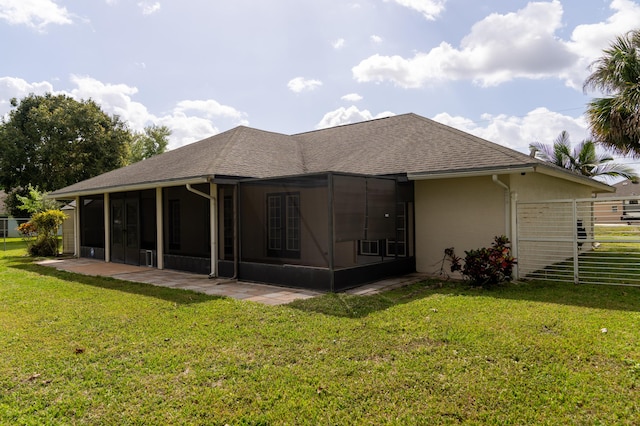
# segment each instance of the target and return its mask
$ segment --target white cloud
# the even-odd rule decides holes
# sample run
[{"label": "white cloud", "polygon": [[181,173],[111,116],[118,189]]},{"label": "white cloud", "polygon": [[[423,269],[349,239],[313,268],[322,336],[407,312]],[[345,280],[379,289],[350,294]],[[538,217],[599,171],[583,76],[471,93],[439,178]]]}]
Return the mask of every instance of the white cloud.
[{"label": "white cloud", "polygon": [[0,0],[0,18],[5,20],[12,25],[26,25],[43,32],[46,26],[52,24],[63,25],[72,23],[71,15],[65,8],[60,6],[52,0]]},{"label": "white cloud", "polygon": [[434,120],[485,139],[508,147],[524,153],[529,153],[529,144],[535,142],[552,143],[561,131],[565,130],[569,132],[573,141],[580,141],[588,136],[588,126],[585,118],[581,116],[576,118],[540,107],[529,112],[523,117],[511,116],[504,114],[496,115],[484,114],[481,121],[474,121],[464,117],[450,115],[446,113],[435,115]]},{"label": "white cloud", "polygon": [[331,43],[332,44],[333,48],[337,50],[338,50],[344,47],[346,42],[344,38],[340,38]]},{"label": "white cloud", "polygon": [[581,89],[582,83],[588,74],[588,65],[595,60],[616,36],[636,28],[640,19],[640,5],[630,0],[612,0],[610,4],[612,15],[603,22],[576,26],[569,41],[565,41],[555,35],[562,26],[563,9],[559,0],[547,2],[531,2],[516,12],[504,14],[493,13],[475,24],[457,48],[444,41],[427,52],[418,52],[412,57],[373,55],[363,60],[352,69],[353,77],[360,82],[378,82],[389,81],[403,88],[418,88],[444,81],[470,80],[484,87],[497,85],[518,78],[534,79],[553,78],[561,79],[570,87]]},{"label": "white cloud", "polygon": [[138,3],[138,5],[141,9],[143,14],[146,15],[150,15],[159,11],[162,5],[158,2],[143,1]]},{"label": "white cloud", "polygon": [[53,92],[53,87],[51,83],[47,82],[38,82],[30,83],[23,79],[14,77],[0,77],[0,103],[7,99],[16,98],[21,98],[31,93],[41,95],[49,92]]},{"label": "white cloud", "polygon": [[210,136],[219,132],[218,128],[214,125],[214,121],[228,123],[234,125],[248,125],[247,114],[211,99],[205,100],[180,100],[171,111],[160,116],[150,113],[145,105],[132,99],[132,96],[138,93],[138,89],[124,84],[106,84],[92,78],[72,76],[72,82],[77,85],[77,89],[72,90],[72,95],[77,98],[90,98],[99,103],[105,112],[116,114],[129,123],[134,130],[141,130],[150,123],[164,125],[172,130],[169,148],[175,148],[201,139]]},{"label": "white cloud", "polygon": [[[425,18],[429,20],[434,20],[444,11],[447,0],[392,0],[396,3],[422,13]],[[391,0],[384,0],[389,1]]]},{"label": "white cloud", "polygon": [[[91,99],[98,103],[104,112],[117,115],[129,125],[131,129],[140,131],[146,126],[152,124],[165,125],[173,131],[169,139],[169,148],[173,149],[218,133],[218,128],[213,122],[227,126],[248,125],[247,114],[211,99],[205,100],[181,100],[168,112],[158,115],[151,113],[144,104],[137,102],[132,98],[138,93],[138,89],[124,84],[114,84],[104,83],[91,77],[72,75],[70,79],[74,87],[70,92],[64,91],[55,91],[53,85],[47,82],[30,83],[22,79],[10,77],[0,77],[0,99],[22,98],[31,93],[40,95],[45,93],[66,94],[78,100],[85,99]],[[0,102],[0,116],[7,113],[11,108],[7,101]]]},{"label": "white cloud", "polygon": [[558,0],[545,3],[531,3],[514,13],[502,14],[493,13],[472,26],[470,33],[461,41],[460,48],[455,48],[444,41],[427,53],[419,52],[412,58],[404,58],[400,56],[383,56],[376,54],[362,61],[352,69],[354,78],[360,82],[374,82],[391,81],[400,87],[415,88],[440,81],[470,79],[484,86],[491,86],[517,78],[543,78],[557,75],[575,62],[578,56],[571,52],[564,43],[555,37],[554,32],[561,27],[562,7]]},{"label": "white cloud", "polygon": [[395,115],[394,113],[387,111],[374,115],[369,110],[360,110],[354,106],[347,108],[341,107],[333,111],[326,113],[320,122],[316,126],[317,129],[332,127],[345,124],[349,124],[379,118],[387,117]]},{"label": "white cloud", "polygon": [[38,95],[42,95],[46,93],[53,93],[53,86],[48,82],[38,82],[30,83],[23,79],[12,77],[0,77],[0,117],[6,117],[11,108],[10,101],[13,98],[20,99],[32,93]]},{"label": "white cloud", "polygon": [[370,40],[374,43],[378,44],[382,42],[383,41],[382,37],[381,37],[377,35],[371,35],[370,38]]},{"label": "white cloud", "polygon": [[356,93],[351,93],[341,97],[341,99],[346,101],[353,102],[357,102],[363,99],[364,98],[360,95]]},{"label": "white cloud", "polygon": [[178,113],[184,113],[188,111],[192,111],[200,113],[208,118],[223,117],[235,119],[240,123],[245,125],[248,123],[246,119],[246,114],[235,109],[235,108],[225,105],[223,105],[214,100],[186,100],[178,102],[174,111]]},{"label": "white cloud", "polygon": [[288,82],[288,88],[295,93],[300,93],[304,91],[310,91],[314,90],[322,85],[321,81],[313,79],[306,79],[302,77],[296,77]]},{"label": "white cloud", "polygon": [[187,116],[186,114],[173,112],[173,113],[158,117],[153,123],[167,126],[172,132],[168,149],[174,149],[205,138],[216,134],[220,132],[211,120],[196,116]]},{"label": "white cloud", "polygon": [[131,97],[139,91],[136,87],[132,87],[125,84],[114,84],[104,83],[91,77],[72,75],[70,80],[76,87],[70,91],[70,95],[77,99],[91,99],[97,102],[102,107],[105,112],[118,115],[124,120],[130,123],[131,127],[138,130],[142,129],[149,122],[151,115],[145,106],[141,103],[133,101]]}]

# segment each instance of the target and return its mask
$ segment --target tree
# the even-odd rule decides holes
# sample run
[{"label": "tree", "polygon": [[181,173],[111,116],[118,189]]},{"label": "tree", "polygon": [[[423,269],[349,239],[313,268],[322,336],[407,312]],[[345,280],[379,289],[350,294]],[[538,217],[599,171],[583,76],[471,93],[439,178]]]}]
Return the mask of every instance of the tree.
[{"label": "tree", "polygon": [[640,30],[634,30],[616,38],[609,48],[603,50],[603,56],[592,63],[590,68],[592,72],[585,82],[583,88],[585,92],[589,89],[599,90],[607,96],[591,100],[588,105],[586,114],[595,140],[607,147],[625,155],[640,156]]},{"label": "tree", "polygon": [[552,145],[537,142],[530,144],[530,148],[535,154],[537,158],[548,162],[588,177],[622,177],[633,180],[637,180],[638,176],[632,168],[624,164],[618,163],[610,163],[614,160],[612,156],[605,154],[598,154],[596,150],[596,143],[592,140],[584,140],[572,149],[568,131],[562,131],[559,136],[555,139]]},{"label": "tree", "polygon": [[58,253],[59,242],[57,234],[59,226],[67,219],[66,214],[59,210],[47,210],[35,214],[31,217],[30,221],[19,226],[18,230],[22,233],[27,242],[27,250],[30,256],[56,256]]},{"label": "tree", "polygon": [[31,94],[18,102],[15,98],[10,101],[14,109],[0,123],[0,184],[7,192],[19,192],[24,196],[29,183],[43,191],[52,191],[125,165],[129,155],[129,147],[132,135],[125,123],[115,116],[106,115],[93,100],[77,101],[67,95],[35,95]]},{"label": "tree", "polygon": [[60,204],[54,200],[46,198],[47,193],[40,192],[37,187],[33,187],[30,183],[27,188],[27,196],[16,195],[17,200],[21,203],[17,208],[31,215],[48,210],[55,210],[59,208]]},{"label": "tree", "polygon": [[133,136],[130,149],[129,164],[134,163],[158,154],[165,152],[168,144],[168,138],[172,133],[170,129],[165,126],[152,125],[144,128],[144,132],[136,132]]}]

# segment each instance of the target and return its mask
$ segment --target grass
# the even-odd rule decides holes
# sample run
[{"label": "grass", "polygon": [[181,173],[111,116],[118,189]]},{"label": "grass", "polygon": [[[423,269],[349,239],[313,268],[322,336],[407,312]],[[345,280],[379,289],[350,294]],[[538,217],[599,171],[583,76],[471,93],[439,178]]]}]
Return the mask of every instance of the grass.
[{"label": "grass", "polygon": [[275,307],[159,287],[59,272],[31,264],[19,242],[13,241],[0,256],[0,424],[229,424],[233,425],[304,424],[637,424],[640,406],[640,288],[571,285],[537,282],[505,285],[489,291],[450,282],[428,281],[371,297],[332,294]]}]

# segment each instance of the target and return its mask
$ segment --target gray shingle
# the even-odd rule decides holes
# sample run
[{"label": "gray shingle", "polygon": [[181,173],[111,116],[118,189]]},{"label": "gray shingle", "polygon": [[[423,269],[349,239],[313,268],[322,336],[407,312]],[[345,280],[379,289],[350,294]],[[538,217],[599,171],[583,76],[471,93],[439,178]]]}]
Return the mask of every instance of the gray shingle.
[{"label": "gray shingle", "polygon": [[134,164],[78,183],[54,192],[52,196],[107,189],[158,183],[218,176],[231,176],[260,178],[329,171],[377,175],[409,173],[437,173],[517,167],[542,164],[549,165],[529,156],[414,114],[404,114],[395,116],[288,136],[242,126]]}]

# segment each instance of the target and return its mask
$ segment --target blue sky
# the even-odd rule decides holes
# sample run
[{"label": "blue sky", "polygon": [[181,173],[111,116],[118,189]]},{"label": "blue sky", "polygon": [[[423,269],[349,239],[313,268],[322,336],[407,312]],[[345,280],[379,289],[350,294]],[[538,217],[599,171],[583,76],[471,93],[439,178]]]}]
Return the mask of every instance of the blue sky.
[{"label": "blue sky", "polygon": [[136,130],[153,123],[172,128],[171,149],[240,125],[289,134],[406,112],[420,114],[526,153],[532,141],[552,142],[561,130],[569,131],[575,144],[588,135],[583,113],[592,94],[583,94],[582,85],[590,64],[615,37],[640,25],[640,1],[624,0],[538,1],[502,0],[480,1],[458,0],[244,0],[222,1],[198,0],[0,0],[0,116],[10,111],[9,99],[33,93],[65,93],[80,99],[94,98],[108,113],[118,114]]}]

